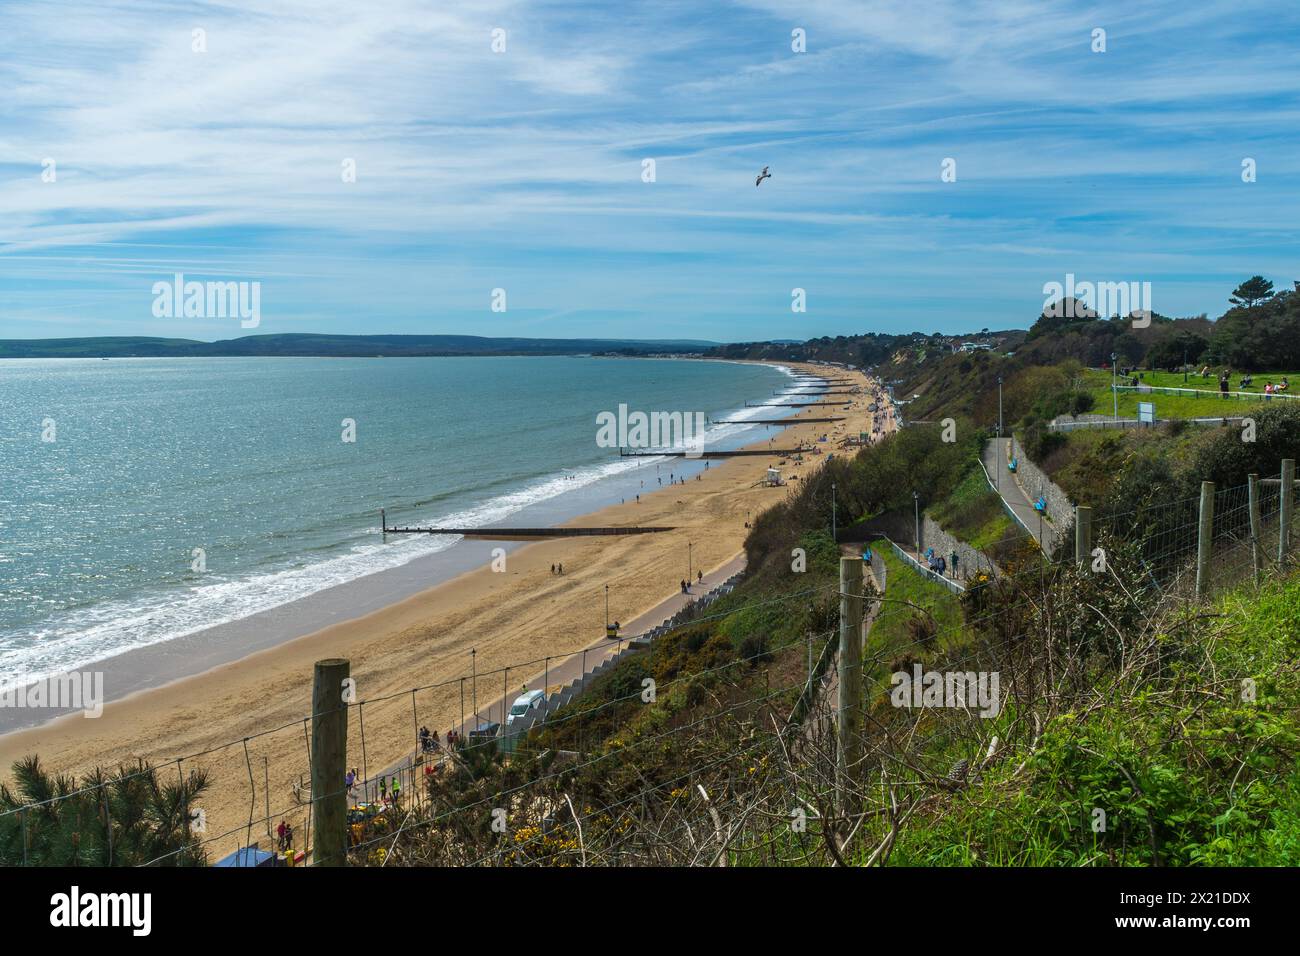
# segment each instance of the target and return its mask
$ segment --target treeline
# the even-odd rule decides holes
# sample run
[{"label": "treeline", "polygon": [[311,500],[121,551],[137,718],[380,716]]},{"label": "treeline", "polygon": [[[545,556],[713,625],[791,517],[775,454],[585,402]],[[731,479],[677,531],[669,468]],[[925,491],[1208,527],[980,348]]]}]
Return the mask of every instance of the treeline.
[{"label": "treeline", "polygon": [[1256,275],[1237,286],[1227,300],[1231,307],[1215,322],[1203,315],[1189,318],[1173,318],[1155,313],[1147,327],[1135,327],[1131,317],[1101,317],[1077,300],[1062,299],[1036,320],[1018,357],[1030,363],[1048,365],[1071,359],[1091,367],[1108,366],[1113,353],[1121,366],[1169,370],[1189,365],[1207,364],[1245,371],[1300,368],[1300,283],[1292,290],[1275,291],[1271,281]]},{"label": "treeline", "polygon": [[761,342],[739,343],[719,346],[711,353],[723,358],[776,361],[833,362],[867,368],[887,363],[904,353],[949,355],[952,350],[950,342],[960,339],[987,345],[991,350],[1002,351],[1015,348],[1025,338],[1024,330],[991,331],[986,328],[979,331],[948,336],[938,332],[930,334],[915,332],[902,334],[870,333],[859,335],[814,338],[803,342]]}]

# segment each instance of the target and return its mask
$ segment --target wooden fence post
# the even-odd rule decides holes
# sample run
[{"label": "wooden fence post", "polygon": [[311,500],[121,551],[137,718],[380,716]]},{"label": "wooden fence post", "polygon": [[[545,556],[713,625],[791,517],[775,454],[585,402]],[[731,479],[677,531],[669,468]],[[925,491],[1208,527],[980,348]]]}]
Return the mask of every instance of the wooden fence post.
[{"label": "wooden fence post", "polygon": [[838,759],[841,813],[853,812],[851,795],[856,791],[854,785],[861,775],[863,703],[862,647],[863,601],[863,563],[855,558],[842,557],[840,563],[840,635],[838,688],[839,736]]},{"label": "wooden fence post", "polygon": [[315,663],[312,703],[312,742],[311,765],[312,801],[315,837],[311,860],[314,866],[345,866],[348,846],[347,813],[347,794],[345,785],[348,706],[343,697],[344,685],[350,674],[350,662],[345,659],[325,659]]},{"label": "wooden fence post", "polygon": [[1253,473],[1248,476],[1248,510],[1254,583],[1259,586],[1261,577],[1262,553],[1260,544],[1261,522],[1261,516],[1259,495],[1260,485],[1260,475]]},{"label": "wooden fence post", "polygon": [[1195,593],[1198,600],[1208,591],[1209,581],[1208,575],[1212,549],[1215,482],[1203,481],[1201,487],[1198,527]]},{"label": "wooden fence post", "polygon": [[1092,549],[1092,511],[1091,506],[1077,505],[1075,509],[1075,559],[1078,564],[1088,564]]},{"label": "wooden fence post", "polygon": [[1283,459],[1281,465],[1280,510],[1278,557],[1279,566],[1284,563],[1290,548],[1290,531],[1293,518],[1293,509],[1295,493],[1294,485],[1295,481],[1296,463],[1295,459]]}]

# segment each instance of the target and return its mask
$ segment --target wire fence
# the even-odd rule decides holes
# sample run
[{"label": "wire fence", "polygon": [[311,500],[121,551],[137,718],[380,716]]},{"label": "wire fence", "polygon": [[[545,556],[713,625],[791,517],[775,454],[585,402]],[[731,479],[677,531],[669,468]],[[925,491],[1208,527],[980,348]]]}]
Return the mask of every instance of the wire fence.
[{"label": "wire fence", "polygon": [[[939,627],[933,609],[902,600],[870,589],[871,622],[861,674],[868,707],[858,746],[875,782],[847,798],[832,701],[837,625],[734,653],[714,665],[657,680],[651,699],[681,699],[677,714],[623,739],[617,731],[624,711],[648,703],[641,683],[586,697],[580,693],[526,734],[477,732],[486,722],[506,731],[512,685],[538,680],[549,695],[551,665],[580,660],[580,691],[588,691],[587,647],[477,672],[338,706],[347,716],[347,765],[355,774],[326,785],[311,779],[313,721],[326,715],[312,714],[200,751],[81,780],[55,779],[44,794],[0,794],[0,862],[13,865],[61,862],[114,865],[190,865],[232,849],[249,865],[248,847],[280,847],[290,862],[311,863],[313,803],[346,799],[352,862],[459,865],[704,864],[803,861],[840,862],[853,831],[887,823],[885,838],[947,785],[1004,752],[1028,746],[1084,669],[1067,640],[1055,641],[1060,627],[1100,631],[1114,623],[1061,598],[1066,585],[1110,588],[1135,635],[1150,629],[1162,610],[1193,595],[1198,555],[1204,547],[1201,499],[1187,498],[1105,516],[1093,525],[1093,540],[1110,560],[1077,567],[1067,547],[1052,560],[1028,562],[942,598],[961,605],[959,623]],[[1202,591],[1257,578],[1281,560],[1281,479],[1214,490],[1210,575]],[[971,724],[969,709],[878,708],[893,675],[940,662],[948,672],[970,665],[1002,674],[1002,697],[1018,701],[1013,716]],[[836,584],[756,600],[725,602],[716,613],[693,612],[636,653],[645,662],[663,637],[727,618],[843,597]],[[927,767],[921,743],[948,734],[968,740],[965,767]],[[1120,676],[1143,645],[1136,637],[1117,651]],[[433,746],[429,726],[459,736]]]}]

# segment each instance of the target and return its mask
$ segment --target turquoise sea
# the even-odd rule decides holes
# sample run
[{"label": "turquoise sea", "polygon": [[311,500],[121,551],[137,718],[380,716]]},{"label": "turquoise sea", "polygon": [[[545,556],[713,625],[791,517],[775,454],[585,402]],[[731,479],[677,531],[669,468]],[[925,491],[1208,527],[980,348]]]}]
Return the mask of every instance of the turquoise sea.
[{"label": "turquoise sea", "polygon": [[[244,618],[458,545],[460,538],[380,535],[379,508],[387,509],[390,524],[549,524],[617,501],[673,470],[684,475],[704,465],[675,459],[620,459],[616,449],[598,447],[596,415],[625,403],[631,410],[704,413],[713,418],[770,417],[781,409],[743,407],[787,390],[791,378],[778,368],[721,362],[583,357],[0,360],[0,688]],[[762,436],[762,426],[711,426],[708,448],[735,448]],[[355,423],[355,441],[345,441],[345,419]]]}]

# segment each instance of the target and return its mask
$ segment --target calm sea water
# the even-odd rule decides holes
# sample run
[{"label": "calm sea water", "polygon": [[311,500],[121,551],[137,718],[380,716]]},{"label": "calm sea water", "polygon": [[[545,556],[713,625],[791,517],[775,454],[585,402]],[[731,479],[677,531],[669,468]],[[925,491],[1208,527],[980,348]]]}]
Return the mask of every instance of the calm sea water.
[{"label": "calm sea water", "polygon": [[[238,619],[455,545],[457,538],[379,535],[379,507],[395,522],[472,526],[500,523],[540,502],[574,495],[591,502],[593,490],[644,464],[596,445],[596,415],[625,403],[633,410],[703,412],[715,418],[752,417],[775,409],[742,408],[745,401],[768,400],[790,380],[775,368],[712,362],[557,358],[0,360],[0,687],[79,667],[108,656]],[[713,426],[709,447],[733,447],[756,438],[756,427]],[[343,441],[343,419],[355,420],[356,442]],[[202,549],[207,570],[194,571],[195,549]]]}]

